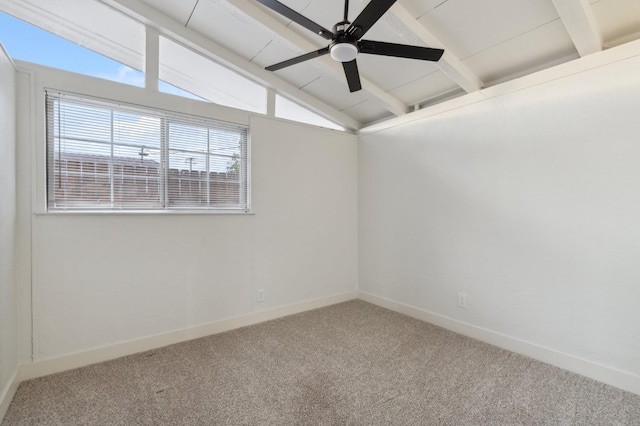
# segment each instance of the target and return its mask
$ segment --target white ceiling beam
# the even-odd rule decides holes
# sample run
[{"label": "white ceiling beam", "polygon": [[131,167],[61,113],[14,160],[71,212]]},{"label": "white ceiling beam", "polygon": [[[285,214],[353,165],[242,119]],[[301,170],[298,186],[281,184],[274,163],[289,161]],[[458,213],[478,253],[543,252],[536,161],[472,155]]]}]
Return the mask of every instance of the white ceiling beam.
[{"label": "white ceiling beam", "polygon": [[445,53],[438,62],[434,63],[437,68],[468,93],[479,91],[483,87],[483,83],[478,76],[457,57],[448,50],[445,45],[417,20],[413,16],[407,8],[399,2],[396,2],[390,10],[400,22],[404,25],[429,47],[445,49]]},{"label": "white ceiling beam", "polygon": [[127,15],[148,26],[155,28],[162,34],[211,59],[268,88],[272,88],[287,94],[306,107],[330,120],[340,124],[349,129],[356,130],[362,127],[361,123],[344,113],[283,80],[273,73],[265,70],[223,47],[210,39],[188,28],[145,3],[139,0],[98,0],[101,2]]},{"label": "white ceiling beam", "polygon": [[588,0],[552,0],[555,7],[580,56],[582,57],[589,54],[601,51],[603,46],[603,41],[601,32],[595,16]]},{"label": "white ceiling beam", "polygon": [[[276,19],[270,11],[263,7],[246,0],[228,0],[228,2],[246,14],[278,34],[304,51],[304,53],[317,50],[321,47],[296,32]],[[385,91],[374,83],[365,77],[361,73],[360,77],[362,89],[367,92],[372,96],[372,100],[376,101],[379,105],[397,116],[405,114],[409,111],[408,107],[401,101]],[[335,74],[341,78],[345,78],[342,65],[326,56],[314,60],[319,60]]]}]

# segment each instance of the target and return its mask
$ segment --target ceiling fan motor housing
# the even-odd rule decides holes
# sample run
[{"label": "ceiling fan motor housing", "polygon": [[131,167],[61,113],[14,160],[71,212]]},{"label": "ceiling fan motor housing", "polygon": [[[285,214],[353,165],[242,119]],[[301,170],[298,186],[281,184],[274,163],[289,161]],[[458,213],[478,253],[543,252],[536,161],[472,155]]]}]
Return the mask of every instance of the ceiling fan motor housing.
[{"label": "ceiling fan motor housing", "polygon": [[351,23],[347,19],[334,25],[333,32],[337,35],[329,46],[331,58],[336,61],[341,62],[350,62],[356,59],[359,50],[357,46],[357,42],[347,35],[346,32]]}]

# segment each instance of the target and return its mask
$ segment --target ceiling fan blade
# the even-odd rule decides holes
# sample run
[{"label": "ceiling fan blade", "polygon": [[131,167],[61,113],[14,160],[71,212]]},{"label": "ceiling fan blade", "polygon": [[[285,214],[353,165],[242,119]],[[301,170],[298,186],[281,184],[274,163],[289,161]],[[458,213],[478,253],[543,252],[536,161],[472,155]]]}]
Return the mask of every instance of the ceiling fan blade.
[{"label": "ceiling fan blade", "polygon": [[276,0],[255,0],[267,7],[291,20],[326,39],[331,40],[335,39],[335,34],[312,21],[290,8]]},{"label": "ceiling fan blade", "polygon": [[325,48],[296,57],[264,68],[269,71],[274,71],[296,64],[324,55],[329,53],[329,47],[325,47]]},{"label": "ceiling fan blade", "polygon": [[343,66],[347,80],[350,92],[355,92],[361,90],[361,84],[357,64],[355,59],[349,62],[342,62]]},{"label": "ceiling fan blade", "polygon": [[358,41],[359,52],[362,53],[397,57],[433,61],[437,61],[442,57],[444,50],[440,49],[416,46],[375,41],[365,40]]},{"label": "ceiling fan blade", "polygon": [[387,11],[397,0],[372,0],[354,21],[346,31],[348,35],[355,38],[355,40],[359,40]]}]

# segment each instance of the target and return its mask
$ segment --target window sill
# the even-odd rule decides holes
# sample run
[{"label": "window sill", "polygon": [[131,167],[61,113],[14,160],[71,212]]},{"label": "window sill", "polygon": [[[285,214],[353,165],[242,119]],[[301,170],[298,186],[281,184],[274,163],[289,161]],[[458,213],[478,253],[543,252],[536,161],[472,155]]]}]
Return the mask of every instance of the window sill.
[{"label": "window sill", "polygon": [[103,215],[111,216],[116,215],[129,216],[133,215],[134,216],[149,215],[153,216],[157,215],[164,216],[164,215],[171,216],[175,215],[179,216],[184,215],[210,215],[214,216],[221,215],[232,215],[251,216],[256,214],[252,211],[247,212],[243,211],[205,210],[186,210],[160,210],[156,211],[144,210],[111,210],[107,211],[89,210],[60,210],[40,212],[33,213],[37,216],[66,216],[70,215],[105,216]]}]

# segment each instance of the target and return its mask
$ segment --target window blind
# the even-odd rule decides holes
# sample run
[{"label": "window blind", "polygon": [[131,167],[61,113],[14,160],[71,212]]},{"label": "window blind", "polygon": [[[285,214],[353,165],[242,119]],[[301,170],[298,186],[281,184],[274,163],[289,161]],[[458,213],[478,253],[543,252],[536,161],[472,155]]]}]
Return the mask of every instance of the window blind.
[{"label": "window blind", "polygon": [[141,210],[196,209],[249,211],[248,154],[248,129],[244,126],[208,119],[143,107],[121,104],[67,93],[47,91],[46,98],[47,164],[48,210]]}]

